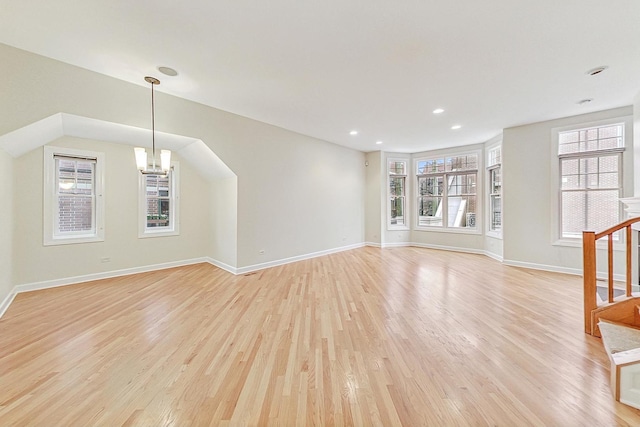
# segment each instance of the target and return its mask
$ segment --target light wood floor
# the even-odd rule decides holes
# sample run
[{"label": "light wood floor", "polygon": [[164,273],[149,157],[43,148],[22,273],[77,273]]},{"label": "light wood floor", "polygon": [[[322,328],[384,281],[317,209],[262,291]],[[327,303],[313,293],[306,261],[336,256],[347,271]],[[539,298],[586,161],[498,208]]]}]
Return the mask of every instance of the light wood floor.
[{"label": "light wood floor", "polygon": [[608,362],[600,341],[582,332],[581,278],[509,267],[482,256],[412,248],[362,248],[237,277],[205,264],[20,294],[0,321],[0,425],[70,426],[167,425],[359,425],[409,426],[500,425],[595,426],[640,425],[640,413],[612,400],[608,384]]}]

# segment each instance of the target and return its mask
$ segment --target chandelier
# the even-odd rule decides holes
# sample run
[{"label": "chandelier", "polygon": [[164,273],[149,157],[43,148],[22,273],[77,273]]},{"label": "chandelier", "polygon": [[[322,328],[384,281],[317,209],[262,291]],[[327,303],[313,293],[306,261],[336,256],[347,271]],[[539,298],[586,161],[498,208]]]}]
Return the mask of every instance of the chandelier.
[{"label": "chandelier", "polygon": [[160,150],[160,166],[158,169],[156,161],[155,138],[155,117],[154,94],[154,85],[159,85],[160,81],[156,78],[149,76],[145,77],[145,81],[151,84],[151,100],[152,122],[152,141],[151,164],[149,166],[147,152],[145,148],[139,147],[134,148],[137,167],[140,172],[145,175],[166,175],[169,173],[171,160],[171,150]]}]

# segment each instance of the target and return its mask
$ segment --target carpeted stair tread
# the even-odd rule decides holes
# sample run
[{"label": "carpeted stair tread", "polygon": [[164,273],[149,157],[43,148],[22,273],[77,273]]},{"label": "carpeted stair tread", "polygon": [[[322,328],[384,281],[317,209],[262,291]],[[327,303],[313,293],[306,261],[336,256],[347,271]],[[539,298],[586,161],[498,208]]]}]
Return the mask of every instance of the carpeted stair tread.
[{"label": "carpeted stair tread", "polygon": [[612,354],[633,349],[640,348],[640,328],[629,325],[608,321],[601,319],[598,324],[602,337],[604,345],[608,353]]}]

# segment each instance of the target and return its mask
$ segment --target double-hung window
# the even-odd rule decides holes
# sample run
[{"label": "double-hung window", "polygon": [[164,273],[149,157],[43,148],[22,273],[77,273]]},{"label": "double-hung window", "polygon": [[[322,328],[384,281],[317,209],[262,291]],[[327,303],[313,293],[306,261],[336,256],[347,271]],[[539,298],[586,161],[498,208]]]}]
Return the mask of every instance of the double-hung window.
[{"label": "double-hung window", "polygon": [[487,160],[489,207],[489,213],[488,234],[499,237],[502,231],[502,174],[501,147],[497,146],[488,150]]},{"label": "double-hung window", "polygon": [[416,160],[417,196],[417,227],[436,227],[444,229],[476,229],[477,204],[478,158],[477,154],[460,155],[421,159]]},{"label": "double-hung window", "polygon": [[179,234],[179,205],[179,187],[178,183],[179,173],[178,164],[174,162],[167,175],[144,174],[140,174],[140,214],[139,237],[155,237]]},{"label": "double-hung window", "polygon": [[582,231],[588,230],[599,232],[620,222],[621,212],[619,199],[622,195],[622,160],[624,148],[624,123],[615,123],[606,125],[558,132],[558,150],[560,182],[560,238],[565,239],[582,239]]},{"label": "double-hung window", "polygon": [[406,189],[407,167],[407,162],[402,160],[389,160],[388,165],[389,200],[389,226],[393,228],[398,227],[402,228],[407,226],[406,217]]},{"label": "double-hung window", "polygon": [[103,189],[104,155],[99,153],[45,146],[44,151],[44,244],[51,245],[100,241],[104,240],[104,226]]}]

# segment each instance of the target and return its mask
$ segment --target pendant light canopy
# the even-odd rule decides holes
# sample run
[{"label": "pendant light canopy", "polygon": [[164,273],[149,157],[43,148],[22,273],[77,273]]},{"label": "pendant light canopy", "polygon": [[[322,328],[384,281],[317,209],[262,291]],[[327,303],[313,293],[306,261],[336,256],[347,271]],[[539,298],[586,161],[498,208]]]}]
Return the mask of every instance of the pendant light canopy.
[{"label": "pendant light canopy", "polygon": [[151,84],[151,100],[152,122],[152,142],[151,167],[149,167],[147,156],[147,152],[145,148],[139,147],[134,148],[136,163],[138,168],[142,174],[165,175],[169,173],[171,161],[171,150],[160,150],[160,168],[157,167],[155,151],[155,116],[154,93],[154,85],[159,85],[160,81],[154,77],[147,76],[144,80]]}]

